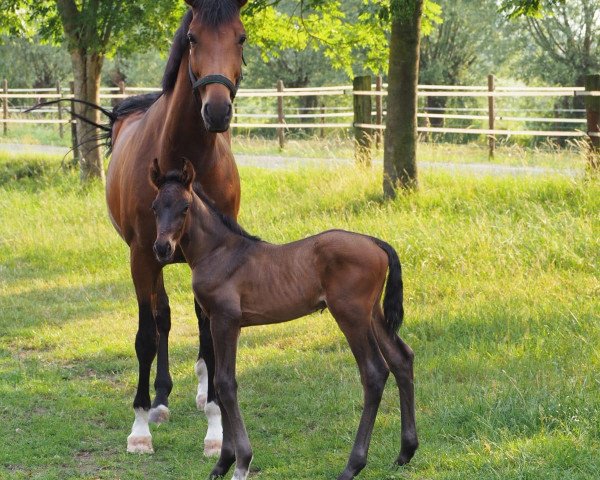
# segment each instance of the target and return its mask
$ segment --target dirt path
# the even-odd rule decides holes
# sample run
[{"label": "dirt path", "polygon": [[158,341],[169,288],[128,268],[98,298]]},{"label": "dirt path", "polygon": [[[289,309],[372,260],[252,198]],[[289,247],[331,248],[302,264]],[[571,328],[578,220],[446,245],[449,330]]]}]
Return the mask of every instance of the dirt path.
[{"label": "dirt path", "polygon": [[[465,163],[461,164],[438,162],[419,162],[419,168],[430,169],[440,169],[451,172],[467,174],[501,176],[514,176],[527,175],[531,176],[550,175],[562,175],[570,177],[578,177],[583,173],[573,169],[554,169],[546,167],[524,166],[516,166],[476,163]],[[352,159],[290,157],[275,155],[250,155],[236,154],[236,160],[239,165],[273,169],[282,169],[297,168],[301,166],[328,167],[350,165],[354,163]],[[16,153],[38,153],[65,154],[70,150],[66,147],[40,145],[6,144],[0,143],[0,151]],[[376,165],[381,166],[382,161],[373,161]]]}]

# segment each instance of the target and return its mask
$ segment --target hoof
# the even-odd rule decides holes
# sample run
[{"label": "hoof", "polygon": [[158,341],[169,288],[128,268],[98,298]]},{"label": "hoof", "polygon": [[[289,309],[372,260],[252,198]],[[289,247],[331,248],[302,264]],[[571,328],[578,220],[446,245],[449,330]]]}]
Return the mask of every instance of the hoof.
[{"label": "hoof", "polygon": [[170,416],[169,408],[164,405],[158,405],[157,407],[150,409],[149,414],[149,421],[156,424],[160,424],[168,421]]},{"label": "hoof", "polygon": [[405,449],[403,448],[395,462],[396,467],[397,466],[402,466],[408,464],[413,457],[417,449],[418,444],[413,445],[415,446],[411,446]]},{"label": "hoof", "polygon": [[129,435],[127,442],[127,453],[145,453],[150,454],[154,453],[152,445],[152,440],[151,436],[145,436]]},{"label": "hoof", "polygon": [[196,397],[196,405],[198,410],[204,411],[207,401],[207,395],[205,394],[198,394]]},{"label": "hoof", "polygon": [[218,440],[204,440],[204,455],[207,457],[219,456],[221,451],[222,441]]}]

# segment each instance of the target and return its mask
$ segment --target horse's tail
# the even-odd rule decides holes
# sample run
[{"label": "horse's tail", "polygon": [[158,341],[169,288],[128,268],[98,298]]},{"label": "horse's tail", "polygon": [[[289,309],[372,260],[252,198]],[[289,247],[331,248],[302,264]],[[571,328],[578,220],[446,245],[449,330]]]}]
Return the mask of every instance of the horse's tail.
[{"label": "horse's tail", "polygon": [[381,249],[385,251],[388,257],[388,275],[383,302],[384,314],[389,333],[398,332],[403,320],[404,315],[403,302],[403,286],[401,265],[397,253],[393,247],[387,243],[374,237],[373,240]]}]

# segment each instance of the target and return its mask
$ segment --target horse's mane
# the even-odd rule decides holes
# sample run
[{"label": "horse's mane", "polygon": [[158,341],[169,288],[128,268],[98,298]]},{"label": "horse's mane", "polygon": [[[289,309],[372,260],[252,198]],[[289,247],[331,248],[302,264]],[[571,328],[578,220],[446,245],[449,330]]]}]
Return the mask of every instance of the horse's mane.
[{"label": "horse's mane", "polygon": [[[230,231],[235,234],[254,242],[262,241],[260,237],[251,234],[241,227],[237,221],[219,211],[215,206],[212,200],[210,199],[199,185],[194,185],[194,192],[207,207],[213,216],[214,216]],[[176,183],[185,186],[185,178],[183,172],[180,170],[171,170],[160,179],[160,187],[161,187],[168,183]]]}]

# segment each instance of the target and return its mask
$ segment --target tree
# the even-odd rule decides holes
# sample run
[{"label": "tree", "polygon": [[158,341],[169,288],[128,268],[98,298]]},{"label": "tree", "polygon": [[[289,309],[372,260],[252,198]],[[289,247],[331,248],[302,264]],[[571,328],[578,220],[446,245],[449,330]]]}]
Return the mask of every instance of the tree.
[{"label": "tree", "polygon": [[[64,43],[69,51],[75,84],[75,97],[95,104],[99,103],[100,76],[104,59],[118,48],[124,51],[131,51],[160,43],[167,45],[168,33],[172,31],[183,11],[183,7],[166,0],[141,0],[133,2],[126,2],[119,0],[40,0],[36,1],[20,0],[0,0],[4,16],[0,24],[1,30],[30,36],[33,31],[38,30],[41,37],[47,41],[57,44]],[[77,128],[78,138],[81,143],[80,152],[81,180],[104,177],[101,153],[95,128],[84,122],[78,122]],[[78,104],[75,112],[96,123],[100,123],[98,110]]]},{"label": "tree", "polygon": [[423,9],[423,0],[393,0],[391,7],[391,16],[392,30],[390,42],[388,81],[388,108],[386,123],[386,132],[384,144],[384,164],[383,187],[384,196],[390,198],[395,197],[398,186],[411,189],[417,187],[416,153],[417,149],[417,94],[419,63],[419,52],[421,32],[421,20]]}]

